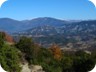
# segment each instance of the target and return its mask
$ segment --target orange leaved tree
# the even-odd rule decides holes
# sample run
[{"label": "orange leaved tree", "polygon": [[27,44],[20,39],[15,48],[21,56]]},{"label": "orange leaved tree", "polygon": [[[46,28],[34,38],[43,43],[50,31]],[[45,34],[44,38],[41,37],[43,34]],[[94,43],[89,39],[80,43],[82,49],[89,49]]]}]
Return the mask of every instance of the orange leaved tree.
[{"label": "orange leaved tree", "polygon": [[53,44],[50,49],[51,52],[54,58],[54,59],[59,60],[63,59],[62,58],[62,52],[59,46],[55,44]]}]

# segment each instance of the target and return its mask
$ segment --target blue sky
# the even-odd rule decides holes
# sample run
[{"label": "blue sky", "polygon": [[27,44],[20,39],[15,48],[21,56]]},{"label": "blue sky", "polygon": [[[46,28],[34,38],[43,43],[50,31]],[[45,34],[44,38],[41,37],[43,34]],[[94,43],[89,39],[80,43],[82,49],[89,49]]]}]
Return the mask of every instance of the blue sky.
[{"label": "blue sky", "polygon": [[96,19],[96,9],[94,5],[90,2],[87,0],[8,0],[8,1],[4,3],[0,9],[0,18],[5,18],[3,17],[12,18],[18,20],[31,19],[39,17],[51,17],[60,19],[71,20],[81,20]]}]

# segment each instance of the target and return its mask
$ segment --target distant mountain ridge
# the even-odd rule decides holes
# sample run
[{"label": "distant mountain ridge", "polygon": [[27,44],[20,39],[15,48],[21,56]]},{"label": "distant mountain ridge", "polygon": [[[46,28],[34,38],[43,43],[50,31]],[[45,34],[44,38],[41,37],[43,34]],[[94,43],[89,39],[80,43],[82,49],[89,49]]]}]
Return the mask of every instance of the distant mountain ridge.
[{"label": "distant mountain ridge", "polygon": [[61,20],[53,18],[47,17],[40,17],[42,18],[37,18],[30,20],[25,20],[21,21],[15,20],[8,18],[0,18],[0,30],[3,31],[10,33],[18,33],[25,34],[23,33],[34,35],[49,35],[62,34],[66,34],[64,35],[71,34],[77,34],[77,35],[82,32],[83,32],[83,35],[87,30],[87,35],[89,31],[91,32],[92,30],[92,32],[96,30],[96,20],[92,20],[80,21],[76,20],[78,21],[74,20]]},{"label": "distant mountain ridge", "polygon": [[23,23],[20,21],[15,20],[8,18],[0,18],[0,30],[4,31],[9,32],[19,31],[19,29],[22,29]]},{"label": "distant mountain ridge", "polygon": [[[0,18],[0,30],[2,30],[10,33],[11,32],[16,32],[29,29],[40,26],[46,25],[57,26],[61,26],[65,24],[69,24],[71,21],[66,21],[53,18],[47,17],[43,17],[41,18],[37,18],[30,20],[26,20],[20,21],[8,18]],[[73,22],[74,21],[72,21],[72,22]]]}]

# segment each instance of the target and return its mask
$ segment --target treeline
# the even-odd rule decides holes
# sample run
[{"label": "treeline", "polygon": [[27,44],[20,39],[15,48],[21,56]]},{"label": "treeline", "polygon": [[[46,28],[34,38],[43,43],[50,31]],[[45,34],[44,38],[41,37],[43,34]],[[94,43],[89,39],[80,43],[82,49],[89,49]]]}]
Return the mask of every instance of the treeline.
[{"label": "treeline", "polygon": [[0,33],[0,63],[4,69],[10,72],[21,72],[21,69],[20,64],[23,60],[24,58],[29,64],[29,65],[33,64],[34,65],[41,65],[43,68],[45,72],[87,72],[91,70],[95,65],[96,59],[96,52],[90,54],[84,51],[79,51],[72,53],[68,53],[64,52],[60,49],[58,45],[54,44],[49,48],[44,48],[41,46],[33,42],[31,38],[23,37],[21,37],[20,41],[16,43],[13,45],[9,45],[5,43],[5,41],[4,37],[2,33]]}]

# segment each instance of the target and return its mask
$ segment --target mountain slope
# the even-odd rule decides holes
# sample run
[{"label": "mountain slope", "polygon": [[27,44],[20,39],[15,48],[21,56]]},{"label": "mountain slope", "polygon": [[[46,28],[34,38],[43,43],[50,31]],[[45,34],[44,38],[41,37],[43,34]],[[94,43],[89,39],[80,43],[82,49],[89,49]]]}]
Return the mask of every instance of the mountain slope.
[{"label": "mountain slope", "polygon": [[8,18],[0,18],[0,30],[4,31],[9,32],[19,31],[23,29],[23,27],[22,29],[23,23],[19,21]]},{"label": "mountain slope", "polygon": [[55,26],[59,27],[57,26],[61,26],[65,24],[69,24],[70,22],[69,21],[65,21],[57,19],[46,17],[41,17],[43,18],[38,18],[30,20],[27,20],[19,21],[8,18],[0,18],[0,30],[6,31],[9,32],[16,32],[29,29],[32,28],[45,25],[50,25],[55,27]]}]

